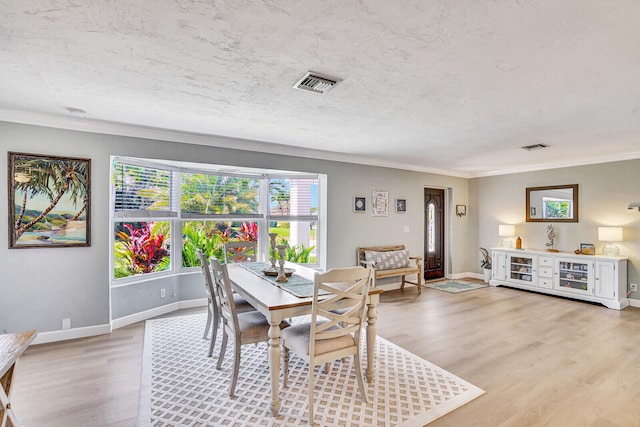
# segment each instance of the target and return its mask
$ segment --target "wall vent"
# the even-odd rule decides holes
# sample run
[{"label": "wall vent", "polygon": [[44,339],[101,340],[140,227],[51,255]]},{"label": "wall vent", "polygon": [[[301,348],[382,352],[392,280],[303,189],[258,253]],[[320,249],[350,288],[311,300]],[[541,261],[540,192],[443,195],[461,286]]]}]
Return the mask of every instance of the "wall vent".
[{"label": "wall vent", "polygon": [[520,147],[523,149],[529,151],[537,150],[541,149],[546,148],[549,146],[545,144],[533,144],[531,145]]},{"label": "wall vent", "polygon": [[319,94],[325,94],[343,80],[313,72],[307,72],[293,87],[293,88]]}]

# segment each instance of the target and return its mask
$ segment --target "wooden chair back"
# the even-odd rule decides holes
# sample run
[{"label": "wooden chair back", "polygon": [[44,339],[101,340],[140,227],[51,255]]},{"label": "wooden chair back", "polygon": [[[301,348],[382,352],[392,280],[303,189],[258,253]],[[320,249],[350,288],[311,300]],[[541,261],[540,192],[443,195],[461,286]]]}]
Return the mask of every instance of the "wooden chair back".
[{"label": "wooden chair back", "polygon": [[[366,312],[366,299],[371,280],[371,269],[360,267],[350,267],[332,269],[324,273],[316,273],[314,280],[314,298],[312,309],[309,353],[310,357],[310,364],[314,366],[351,355],[358,350],[362,323]],[[325,352],[320,356],[316,356],[316,346],[319,341],[343,337],[348,335],[353,335],[353,346],[346,348],[340,348],[332,352]],[[319,298],[319,290],[327,291],[330,295],[326,297]]]},{"label": "wooden chair back", "polygon": [[235,242],[229,242],[224,245],[224,249],[225,263],[249,262],[253,262],[257,261],[257,245],[255,241],[239,241]]},{"label": "wooden chair back", "polygon": [[214,258],[211,258],[210,262],[213,278],[214,292],[217,298],[219,312],[222,317],[224,329],[239,342],[240,340],[237,313],[232,291],[231,285],[226,264],[223,264]]}]

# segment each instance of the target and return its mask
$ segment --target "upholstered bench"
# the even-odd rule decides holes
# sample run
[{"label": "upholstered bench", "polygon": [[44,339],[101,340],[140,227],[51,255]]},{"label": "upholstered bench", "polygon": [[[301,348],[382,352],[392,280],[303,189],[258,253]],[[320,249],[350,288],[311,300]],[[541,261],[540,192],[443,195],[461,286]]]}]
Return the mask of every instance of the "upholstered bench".
[{"label": "upholstered bench", "polygon": [[[417,286],[419,295],[421,294],[422,276],[422,256],[410,256],[404,245],[397,245],[394,246],[361,247],[357,248],[357,254],[358,264],[368,268],[373,269],[373,286],[376,286],[376,279],[401,276],[402,280],[401,289],[403,289],[406,283],[412,284]],[[417,281],[413,282],[406,279],[406,275],[417,274]]]}]

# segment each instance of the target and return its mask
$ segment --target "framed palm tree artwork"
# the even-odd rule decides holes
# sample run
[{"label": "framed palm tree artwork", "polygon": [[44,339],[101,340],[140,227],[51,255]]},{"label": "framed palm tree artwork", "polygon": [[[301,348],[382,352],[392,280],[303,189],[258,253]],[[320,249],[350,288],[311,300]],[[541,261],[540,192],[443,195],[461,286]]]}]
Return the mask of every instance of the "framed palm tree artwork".
[{"label": "framed palm tree artwork", "polygon": [[90,246],[90,170],[91,160],[87,159],[9,152],[8,157],[9,201],[9,249],[25,248],[66,247]]}]

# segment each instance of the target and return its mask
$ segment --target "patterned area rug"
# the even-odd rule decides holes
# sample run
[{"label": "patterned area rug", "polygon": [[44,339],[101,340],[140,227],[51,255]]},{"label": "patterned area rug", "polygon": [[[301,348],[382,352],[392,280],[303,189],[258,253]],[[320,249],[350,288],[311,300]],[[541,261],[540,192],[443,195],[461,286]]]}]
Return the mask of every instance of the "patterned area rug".
[{"label": "patterned area rug", "polygon": [[[308,423],[307,401],[307,363],[291,353],[289,383],[287,388],[280,391],[282,408],[278,417],[272,417],[269,410],[270,394],[270,381],[266,343],[243,346],[240,372],[235,397],[228,398],[228,389],[232,368],[233,350],[228,347],[221,371],[215,369],[221,333],[219,333],[213,358],[207,358],[208,344],[202,337],[206,314],[147,320],[145,333],[141,390],[138,426],[304,426]],[[483,394],[483,390],[379,337],[376,341],[376,382],[368,385],[369,405],[361,400],[351,361],[331,363],[329,375],[317,369],[315,389],[315,426],[423,426]]]},{"label": "patterned area rug", "polygon": [[456,293],[488,287],[488,284],[470,282],[462,281],[455,281],[450,280],[446,281],[432,283],[427,285],[427,287],[451,293]]}]

